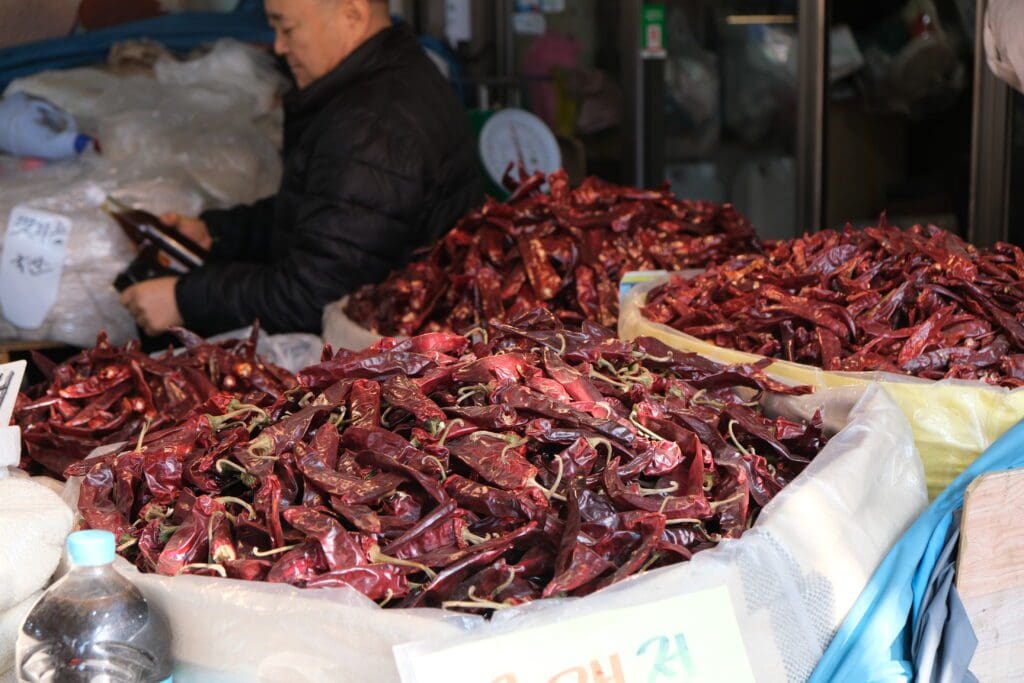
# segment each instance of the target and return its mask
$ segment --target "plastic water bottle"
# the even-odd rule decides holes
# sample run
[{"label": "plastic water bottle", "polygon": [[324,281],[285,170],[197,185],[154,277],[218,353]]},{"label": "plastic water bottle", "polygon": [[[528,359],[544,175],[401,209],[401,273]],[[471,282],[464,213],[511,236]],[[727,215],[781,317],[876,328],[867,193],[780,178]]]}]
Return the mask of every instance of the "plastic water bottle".
[{"label": "plastic water bottle", "polygon": [[70,115],[44,99],[20,91],[0,99],[0,150],[16,156],[56,160],[81,154],[95,142],[92,138],[79,132],[77,124]]},{"label": "plastic water bottle", "polygon": [[115,537],[108,531],[89,530],[72,533],[67,540],[68,554],[75,567],[44,594],[29,613],[20,630],[16,647],[17,671],[20,681],[66,683],[151,683],[172,681],[171,634],[166,618],[149,604],[136,587],[114,569]]}]

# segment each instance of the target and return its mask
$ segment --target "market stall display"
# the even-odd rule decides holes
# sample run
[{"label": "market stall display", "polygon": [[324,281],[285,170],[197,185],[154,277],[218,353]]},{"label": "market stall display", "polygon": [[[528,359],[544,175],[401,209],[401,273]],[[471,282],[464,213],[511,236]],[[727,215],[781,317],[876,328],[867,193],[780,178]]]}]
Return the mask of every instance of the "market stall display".
[{"label": "market stall display", "polygon": [[565,328],[551,313],[538,308],[511,322],[490,324],[488,342],[475,344],[456,334],[430,333],[400,341],[390,337],[360,352],[345,351],[299,373],[300,386],[267,407],[217,395],[188,417],[112,454],[71,465],[67,473],[84,477],[78,507],[87,525],[116,533],[123,553],[142,570],[164,574],[201,573],[314,587],[347,585],[391,606],[444,606],[482,612],[553,595],[584,595],[646,569],[684,560],[724,538],[740,538],[764,505],[809,463],[826,442],[819,423],[765,417],[733,390],[803,392],[766,379],[757,366],[725,367],[645,339],[625,345],[605,329],[586,323],[580,331]]},{"label": "market stall display", "polygon": [[[698,268],[759,247],[751,225],[731,205],[678,199],[667,190],[647,190],[613,185],[593,177],[576,188],[570,188],[566,174],[560,171],[546,178],[538,173],[522,181],[506,204],[490,201],[464,218],[426,256],[393,273],[382,283],[361,288],[350,298],[343,312],[349,319],[374,334],[406,336],[431,331],[465,331],[494,319],[507,319],[542,305],[567,322],[591,321],[614,326],[618,314],[618,279],[629,270]],[[542,191],[546,182],[551,191]]]},{"label": "market stall display", "polygon": [[917,227],[904,231],[883,225],[861,231],[825,231],[793,241],[769,244],[764,255],[743,256],[693,277],[656,278],[631,290],[624,301],[618,332],[625,340],[640,335],[657,337],[674,348],[695,352],[720,362],[749,363],[772,357],[767,373],[778,379],[819,388],[848,387],[852,391],[880,381],[910,419],[929,477],[929,491],[935,496],[989,445],[1024,415],[1024,393],[1006,389],[1021,384],[1017,367],[1024,338],[1017,305],[1024,252],[1006,243],[989,250],[978,250],[943,230]]},{"label": "market stall display", "polygon": [[[362,680],[398,683],[395,646],[409,645],[397,657],[402,667],[447,648],[454,648],[443,681],[473,681],[482,677],[481,661],[468,662],[458,648],[481,638],[487,647],[487,669],[515,669],[524,662],[545,661],[566,650],[567,640],[559,635],[554,648],[541,647],[523,659],[522,649],[491,638],[528,633],[546,626],[566,628],[571,619],[586,618],[582,633],[613,631],[624,646],[658,635],[657,625],[624,634],[615,617],[619,609],[647,607],[660,613],[662,600],[726,589],[731,599],[716,603],[716,614],[699,613],[694,629],[706,632],[708,623],[735,619],[741,638],[716,638],[715,646],[694,653],[696,665],[712,679],[719,669],[713,653],[727,652],[737,661],[750,661],[760,680],[805,680],[885,552],[926,505],[923,475],[906,419],[882,391],[869,391],[856,405],[838,409],[845,399],[826,392],[818,396],[826,412],[840,415],[840,430],[796,479],[773,498],[741,539],[727,540],[695,554],[690,561],[646,571],[583,598],[547,599],[499,610],[488,620],[468,613],[426,608],[382,609],[350,587],[302,589],[286,584],[225,579],[217,576],[141,574],[123,558],[119,568],[170,618],[174,632],[175,680],[236,682],[262,678],[273,680]],[[602,649],[571,647],[577,657],[607,655]],[[73,497],[76,481],[72,480],[65,495]]]},{"label": "market stall display", "polygon": [[255,326],[248,338],[209,343],[182,330],[176,331],[186,349],[178,353],[170,351],[154,358],[139,352],[137,341],[116,347],[102,334],[93,347],[58,365],[37,354],[36,365],[48,378],[42,384],[26,389],[19,397],[13,421],[22,428],[24,468],[61,478],[66,468],[98,447],[136,439],[144,430],[158,430],[177,423],[199,405],[222,392],[251,403],[272,403],[297,383],[290,372],[262,360],[256,353],[259,329]]}]

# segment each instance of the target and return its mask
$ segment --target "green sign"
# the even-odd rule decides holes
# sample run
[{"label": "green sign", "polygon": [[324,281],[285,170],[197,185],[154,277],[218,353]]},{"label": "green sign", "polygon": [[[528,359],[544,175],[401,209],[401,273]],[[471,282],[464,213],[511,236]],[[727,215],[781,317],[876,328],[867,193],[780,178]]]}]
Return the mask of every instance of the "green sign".
[{"label": "green sign", "polygon": [[648,3],[643,5],[641,12],[641,53],[644,59],[662,59],[666,58],[665,41],[665,7],[661,4]]}]

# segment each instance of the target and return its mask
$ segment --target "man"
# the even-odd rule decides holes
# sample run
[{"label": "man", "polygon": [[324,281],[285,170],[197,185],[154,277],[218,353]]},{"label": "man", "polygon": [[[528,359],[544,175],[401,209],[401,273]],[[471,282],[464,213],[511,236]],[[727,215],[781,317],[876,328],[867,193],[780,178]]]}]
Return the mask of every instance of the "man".
[{"label": "man", "polygon": [[409,259],[415,249],[439,239],[477,200],[479,191],[475,150],[463,111],[453,92],[405,25],[392,26],[384,0],[266,0],[267,15],[276,34],[274,51],[286,59],[298,86],[285,100],[284,170],[279,194],[248,206],[204,213],[200,219],[168,215],[163,219],[211,251],[207,265],[179,278],[161,278],[137,284],[124,292],[121,300],[148,334],[154,335],[181,324],[205,336],[247,325],[257,319],[268,332],[320,331],[322,307],[365,283],[381,280],[394,267]]}]

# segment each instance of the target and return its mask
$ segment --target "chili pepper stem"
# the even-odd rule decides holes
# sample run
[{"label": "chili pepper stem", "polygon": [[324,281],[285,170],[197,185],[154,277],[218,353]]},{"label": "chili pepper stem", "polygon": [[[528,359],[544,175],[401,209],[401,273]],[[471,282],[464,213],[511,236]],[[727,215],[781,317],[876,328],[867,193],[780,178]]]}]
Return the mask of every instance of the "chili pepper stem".
[{"label": "chili pepper stem", "polygon": [[437,444],[439,448],[443,447],[450,431],[457,424],[464,427],[465,423],[461,418],[457,418],[448,422],[445,427]]},{"label": "chili pepper stem", "polygon": [[327,421],[331,424],[337,428],[343,423],[347,414],[347,408],[344,406],[342,406],[337,414],[329,416]]},{"label": "chili pepper stem", "polygon": [[377,605],[382,608],[383,608],[394,598],[394,592],[391,588],[387,589],[385,598]]},{"label": "chili pepper stem", "polygon": [[288,551],[298,546],[294,544],[270,549],[266,551],[262,551],[254,547],[251,552],[252,556],[259,558],[271,556],[283,553]]},{"label": "chili pepper stem", "polygon": [[428,460],[434,462],[438,466],[440,473],[440,482],[443,483],[447,478],[447,474],[445,468],[443,464],[437,457],[430,455],[426,455],[423,460]]},{"label": "chili pepper stem", "polygon": [[135,545],[139,540],[133,537],[129,540],[124,542],[117,546],[116,551],[120,553]]},{"label": "chili pepper stem", "polygon": [[635,409],[629,414],[629,421],[643,434],[656,441],[667,441],[667,440],[643,425],[636,419],[636,413]]},{"label": "chili pepper stem", "polygon": [[638,493],[643,496],[652,495],[670,494],[678,490],[679,486],[678,482],[673,481],[670,486],[662,488],[646,489],[638,486]]},{"label": "chili pepper stem", "polygon": [[561,457],[557,458],[558,470],[554,483],[548,490],[548,497],[554,497],[563,477],[564,471],[564,462]]},{"label": "chili pepper stem", "polygon": [[727,504],[746,497],[749,493],[746,491],[741,491],[728,498],[718,501],[714,501],[710,502],[710,506],[713,510]]},{"label": "chili pepper stem", "polygon": [[484,384],[476,384],[459,388],[456,405],[461,405],[463,401],[464,401],[475,394],[481,392],[481,391],[486,392],[489,390],[488,386]]},{"label": "chili pepper stem", "polygon": [[510,567],[508,570],[508,578],[493,591],[493,595],[497,596],[511,585],[514,581],[516,577],[517,573],[516,569]]},{"label": "chili pepper stem", "polygon": [[218,459],[215,463],[214,469],[220,474],[224,474],[224,468],[231,469],[243,474],[249,474],[248,470],[244,467],[228,459]]},{"label": "chili pepper stem", "polygon": [[480,536],[473,533],[464,527],[461,531],[461,536],[464,541],[471,545],[477,545],[491,540],[491,535]]},{"label": "chili pepper stem", "polygon": [[684,524],[695,524],[699,525],[702,523],[700,519],[692,518],[678,518],[674,519],[666,519],[666,526]]},{"label": "chili pepper stem", "polygon": [[477,326],[463,332],[462,336],[468,338],[475,333],[478,333],[482,336],[484,344],[487,344],[489,340],[489,335],[487,330],[483,327]]},{"label": "chili pepper stem", "polygon": [[374,545],[370,550],[368,558],[372,563],[392,564],[396,566],[402,566],[416,569],[423,572],[432,580],[436,579],[437,575],[433,570],[425,565],[410,560],[406,560],[384,554],[380,551],[379,546]]},{"label": "chili pepper stem", "polygon": [[203,569],[215,571],[223,578],[227,578],[227,574],[225,568],[219,564],[207,563],[191,563],[183,566],[178,570],[177,575],[180,575],[190,569]]},{"label": "chili pepper stem", "polygon": [[730,420],[727,429],[730,439],[740,452],[745,455],[755,455],[754,450],[747,450],[739,441],[735,434],[734,427],[738,422],[735,420]]},{"label": "chili pepper stem", "polygon": [[469,600],[465,601],[444,601],[441,605],[442,609],[450,609],[454,607],[460,607],[468,609],[486,609],[501,610],[512,606],[511,604],[502,602],[501,603],[476,597],[475,594],[475,586],[471,586],[468,593]]},{"label": "chili pepper stem", "polygon": [[250,519],[255,519],[257,515],[253,507],[245,501],[239,498],[232,496],[221,496],[213,499],[223,504],[234,503],[240,505],[249,513]]},{"label": "chili pepper stem", "polygon": [[613,379],[592,368],[591,368],[588,374],[590,378],[595,378],[626,391],[627,391],[631,388],[629,384]]},{"label": "chili pepper stem", "polygon": [[637,573],[642,573],[646,571],[655,563],[662,557],[658,552],[654,552],[651,556],[640,568]]}]

